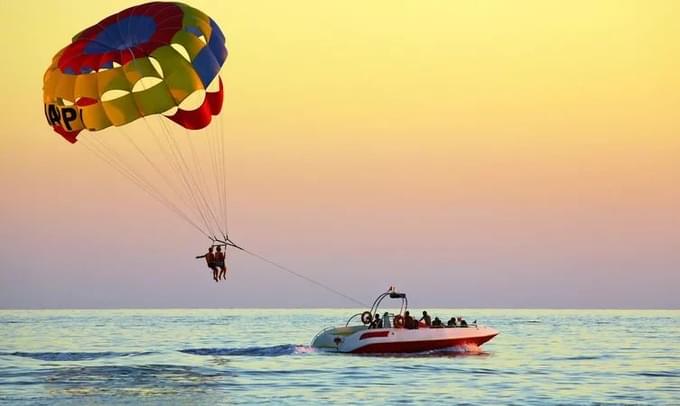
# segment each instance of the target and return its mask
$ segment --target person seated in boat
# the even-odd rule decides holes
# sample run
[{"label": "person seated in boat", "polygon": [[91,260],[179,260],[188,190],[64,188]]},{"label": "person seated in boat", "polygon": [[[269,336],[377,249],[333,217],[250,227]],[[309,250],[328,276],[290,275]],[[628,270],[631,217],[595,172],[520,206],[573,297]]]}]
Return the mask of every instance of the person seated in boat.
[{"label": "person seated in boat", "polygon": [[419,321],[423,321],[427,327],[432,327],[431,318],[428,314],[427,311],[423,311],[422,313],[423,315],[420,319]]},{"label": "person seated in boat", "polygon": [[466,321],[461,317],[458,318],[458,323],[460,326],[461,327],[468,327],[468,325]]},{"label": "person seated in boat", "polygon": [[435,328],[439,328],[443,327],[443,324],[441,320],[437,317],[436,316],[432,322],[432,326],[431,327]]},{"label": "person seated in boat", "polygon": [[210,246],[207,253],[203,255],[199,256],[196,256],[196,259],[205,258],[207,266],[213,271],[213,278],[217,283],[218,281],[218,269],[216,265],[216,260],[215,255],[213,252],[213,246]]},{"label": "person seated in boat", "polygon": [[215,256],[215,260],[216,266],[219,270],[219,274],[218,279],[222,280],[223,279],[227,280],[226,279],[226,272],[227,270],[225,260],[225,252],[222,252],[221,246],[217,246]]},{"label": "person seated in boat", "polygon": [[417,324],[416,320],[412,317],[411,316],[409,311],[404,312],[404,327],[407,329],[414,329]]},{"label": "person seated in boat", "polygon": [[380,316],[379,313],[376,313],[374,319],[371,324],[371,328],[383,328],[383,321]]},{"label": "person seated in boat", "polygon": [[457,327],[456,319],[455,317],[451,317],[448,321],[447,323],[447,327]]},{"label": "person seated in boat", "polygon": [[389,314],[388,312],[384,312],[382,320],[384,329],[385,328],[391,328],[391,326],[389,318]]}]

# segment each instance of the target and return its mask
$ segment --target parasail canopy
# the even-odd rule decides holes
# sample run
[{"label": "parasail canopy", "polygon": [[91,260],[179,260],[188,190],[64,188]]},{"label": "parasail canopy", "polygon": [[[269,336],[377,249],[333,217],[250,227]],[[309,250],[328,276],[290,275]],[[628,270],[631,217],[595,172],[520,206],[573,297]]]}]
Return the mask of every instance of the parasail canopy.
[{"label": "parasail canopy", "polygon": [[57,132],[73,144],[81,130],[97,131],[112,126],[123,126],[141,117],[162,114],[185,128],[199,129],[209,125],[212,116],[220,113],[223,97],[223,87],[218,74],[227,56],[224,36],[215,21],[200,11],[182,3],[154,2],[132,7],[110,16],[76,34],[70,43],[55,55],[44,76],[43,87],[44,108],[47,121]]}]

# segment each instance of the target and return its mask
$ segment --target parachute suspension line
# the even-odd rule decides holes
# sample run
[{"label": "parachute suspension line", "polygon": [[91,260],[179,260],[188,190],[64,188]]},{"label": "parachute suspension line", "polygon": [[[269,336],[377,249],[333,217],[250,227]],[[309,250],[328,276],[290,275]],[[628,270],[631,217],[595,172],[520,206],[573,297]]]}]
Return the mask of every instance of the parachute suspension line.
[{"label": "parachute suspension line", "polygon": [[[89,137],[92,141],[92,144],[97,143],[99,148],[99,153],[109,158],[113,162],[132,176],[143,186],[155,195],[161,198],[169,203],[168,199],[147,179],[133,169],[133,166],[123,159],[120,154],[95,135],[94,134]],[[95,147],[95,145],[91,145],[91,147]]]},{"label": "parachute suspension line", "polygon": [[211,189],[214,193],[208,195],[212,198],[215,198],[217,202],[216,213],[216,217],[220,220],[218,228],[220,229],[221,234],[220,238],[227,238],[226,218],[224,216],[224,205],[226,204],[223,198],[223,186],[221,168],[220,163],[218,138],[218,131],[214,125],[207,127],[208,150],[207,154],[210,158],[212,173],[214,180],[213,188]]},{"label": "parachute suspension line", "polygon": [[[216,139],[217,134],[213,128],[215,125],[208,127],[207,137],[209,150],[208,153],[210,160],[212,173],[216,187],[214,189],[218,204],[217,211],[218,217],[222,215],[223,211],[222,209],[224,204],[222,197],[222,184],[220,179],[220,175],[218,161],[218,155],[216,151],[217,148]],[[222,216],[220,220],[224,225],[224,217]],[[221,229],[224,235],[226,231],[225,229]]]},{"label": "parachute suspension line", "polygon": [[[173,136],[167,134],[161,130],[167,145],[167,150],[159,136],[146,119],[144,116],[144,121],[147,127],[152,134],[155,142],[158,146],[166,161],[175,174],[176,178],[180,180],[180,184],[183,188],[184,195],[191,204],[187,206],[192,207],[202,221],[204,225],[210,234],[214,234],[209,230],[210,227],[202,209],[194,193],[192,193],[192,189],[188,179],[183,171],[179,162],[179,158],[174,150],[173,150],[170,139]],[[159,120],[163,120],[163,118],[159,118]]]},{"label": "parachute suspension line", "polygon": [[172,191],[178,200],[183,203],[184,206],[189,206],[189,204],[186,199],[186,198],[168,178],[153,160],[143,151],[129,134],[121,126],[119,129],[126,139],[134,148],[154,170],[161,178],[164,182]]},{"label": "parachute suspension line", "polygon": [[201,218],[202,213],[195,198],[191,194],[189,188],[186,184],[187,181],[182,172],[176,157],[173,157],[173,152],[165,146],[155,132],[153,132],[154,141],[164,157],[166,162],[175,174],[175,179],[179,179],[179,186],[186,203],[185,203],[188,207],[193,208],[194,212]]},{"label": "parachute suspension line", "polygon": [[[104,151],[99,150],[100,153],[108,157],[121,168],[127,171],[133,178],[137,180],[139,186],[148,189],[148,193],[150,193],[174,212],[180,214],[180,217],[187,219],[191,218],[182,210],[172,203],[172,201],[154,186],[153,183],[134,170],[133,165],[128,164],[120,155],[117,151],[95,136],[92,136],[93,141],[97,142]],[[191,223],[195,223],[192,219]]]},{"label": "parachute suspension line", "polygon": [[210,238],[206,231],[199,226],[174,205],[162,197],[158,195],[131,171],[120,163],[107,156],[104,152],[98,149],[93,145],[88,145],[88,142],[80,142],[83,146],[104,162],[108,164],[122,175],[130,180],[146,193],[175,213],[202,234]]},{"label": "parachute suspension line", "polygon": [[157,196],[152,189],[141,180],[135,173],[120,162],[117,161],[114,156],[107,155],[104,146],[98,146],[94,144],[95,141],[90,142],[88,136],[87,142],[85,138],[83,138],[80,143],[91,152],[125,176],[131,180],[146,192],[157,198]]},{"label": "parachute suspension line", "polygon": [[[210,158],[210,165],[215,184],[215,188],[211,189],[216,193],[213,194],[216,198],[218,205],[216,209],[218,218],[223,212],[222,208],[224,204],[222,197],[222,183],[220,180],[220,173],[218,167],[218,155],[216,151],[217,146],[216,143],[216,133],[213,126],[208,127],[207,135],[206,135],[208,142],[207,142],[209,150],[208,154]],[[226,233],[226,229],[219,230],[223,233],[222,239]],[[222,216],[221,221],[226,224],[225,219]]]},{"label": "parachute suspension line", "polygon": [[[192,194],[194,195],[202,210],[202,215],[206,218],[206,222],[210,225],[209,218],[212,217],[213,222],[216,222],[214,214],[203,193],[197,180],[195,175],[192,171],[186,160],[176,139],[172,136],[171,132],[164,121],[159,120],[162,127],[165,131],[166,137],[169,141],[169,145],[172,145],[174,151],[177,155],[186,174],[187,183]],[[213,236],[217,236],[212,226],[210,226],[210,231]]]},{"label": "parachute suspension line", "polygon": [[200,160],[198,159],[193,143],[192,136],[185,127],[185,135],[188,141],[194,165],[198,173],[198,181],[197,183],[202,196],[206,203],[206,207],[209,209],[209,213],[215,223],[217,230],[224,234],[224,232],[220,225],[221,223],[218,219],[211,207],[209,203],[210,197],[210,190],[207,186],[206,181]]},{"label": "parachute suspension line", "polygon": [[225,149],[226,139],[225,141],[226,135],[224,129],[224,124],[223,115],[219,115],[217,130],[218,134],[217,140],[221,141],[221,166],[222,172],[220,177],[222,182],[222,188],[223,210],[224,220],[225,238],[228,238],[228,205],[227,184],[226,147]]},{"label": "parachute suspension line", "polygon": [[215,217],[217,221],[217,227],[221,234],[221,238],[227,235],[227,231],[224,225],[226,224],[226,220],[223,215],[223,207],[225,203],[222,198],[222,186],[221,177],[218,168],[218,160],[216,148],[212,134],[215,134],[215,125],[207,127],[205,137],[207,137],[209,150],[206,154],[210,156],[210,160],[213,165],[211,185],[213,187],[208,188],[208,195],[212,200],[216,202],[215,209]]},{"label": "parachute suspension line", "polygon": [[217,198],[219,205],[219,211],[222,215],[222,219],[224,226],[223,232],[225,239],[228,234],[228,230],[226,227],[226,218],[224,215],[224,205],[226,204],[223,198],[223,186],[222,177],[219,164],[219,157],[217,140],[218,132],[215,125],[209,127],[210,131],[208,132],[209,150],[210,148],[209,155],[211,159],[212,169],[216,185],[217,186],[216,191]]},{"label": "parachute suspension line", "polygon": [[307,276],[293,270],[250,250],[241,247],[235,244],[229,239],[223,241],[218,239],[215,241],[222,245],[234,247],[279,269],[286,272],[335,294],[363,307],[368,307],[367,304],[325,284],[315,280]]},{"label": "parachute suspension line", "polygon": [[178,165],[180,177],[185,185],[187,192],[191,197],[195,206],[211,236],[216,234],[209,220],[208,214],[207,203],[201,197],[197,188],[196,180],[193,176],[177,141],[171,131],[163,120],[159,117],[158,122],[161,128],[167,144]]}]

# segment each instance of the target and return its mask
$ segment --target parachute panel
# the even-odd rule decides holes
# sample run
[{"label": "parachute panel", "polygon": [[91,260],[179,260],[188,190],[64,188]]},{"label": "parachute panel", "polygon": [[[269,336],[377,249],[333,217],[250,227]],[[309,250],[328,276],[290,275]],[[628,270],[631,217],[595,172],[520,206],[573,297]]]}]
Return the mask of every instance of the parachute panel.
[{"label": "parachute panel", "polygon": [[154,114],[160,114],[176,106],[176,102],[168,88],[162,81],[161,83],[142,91],[132,93],[136,105],[142,116],[146,116]]},{"label": "parachute panel", "polygon": [[98,76],[91,74],[86,75],[77,75],[74,87],[74,94],[78,95],[75,101],[76,103],[80,98],[96,99],[99,97],[98,84]]}]

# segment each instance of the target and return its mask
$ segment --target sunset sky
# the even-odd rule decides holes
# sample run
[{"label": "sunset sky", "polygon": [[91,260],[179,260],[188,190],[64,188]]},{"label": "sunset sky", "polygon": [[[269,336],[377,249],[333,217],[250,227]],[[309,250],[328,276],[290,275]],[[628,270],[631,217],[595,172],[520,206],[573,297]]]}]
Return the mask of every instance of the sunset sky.
[{"label": "sunset sky", "polygon": [[[190,1],[219,24],[226,36],[230,55],[221,73],[225,86],[224,124],[227,142],[229,229],[235,242],[367,303],[392,284],[407,292],[414,306],[465,307],[529,307],[680,308],[680,1],[370,1]],[[204,251],[209,241],[80,146],[67,143],[44,122],[41,79],[53,56],[77,32],[135,3],[128,1],[31,1],[2,1],[2,119],[0,143],[0,308],[103,307],[313,307],[353,306],[348,302],[245,254],[229,251],[230,277],[225,283],[214,284],[203,262],[193,259]]]}]

